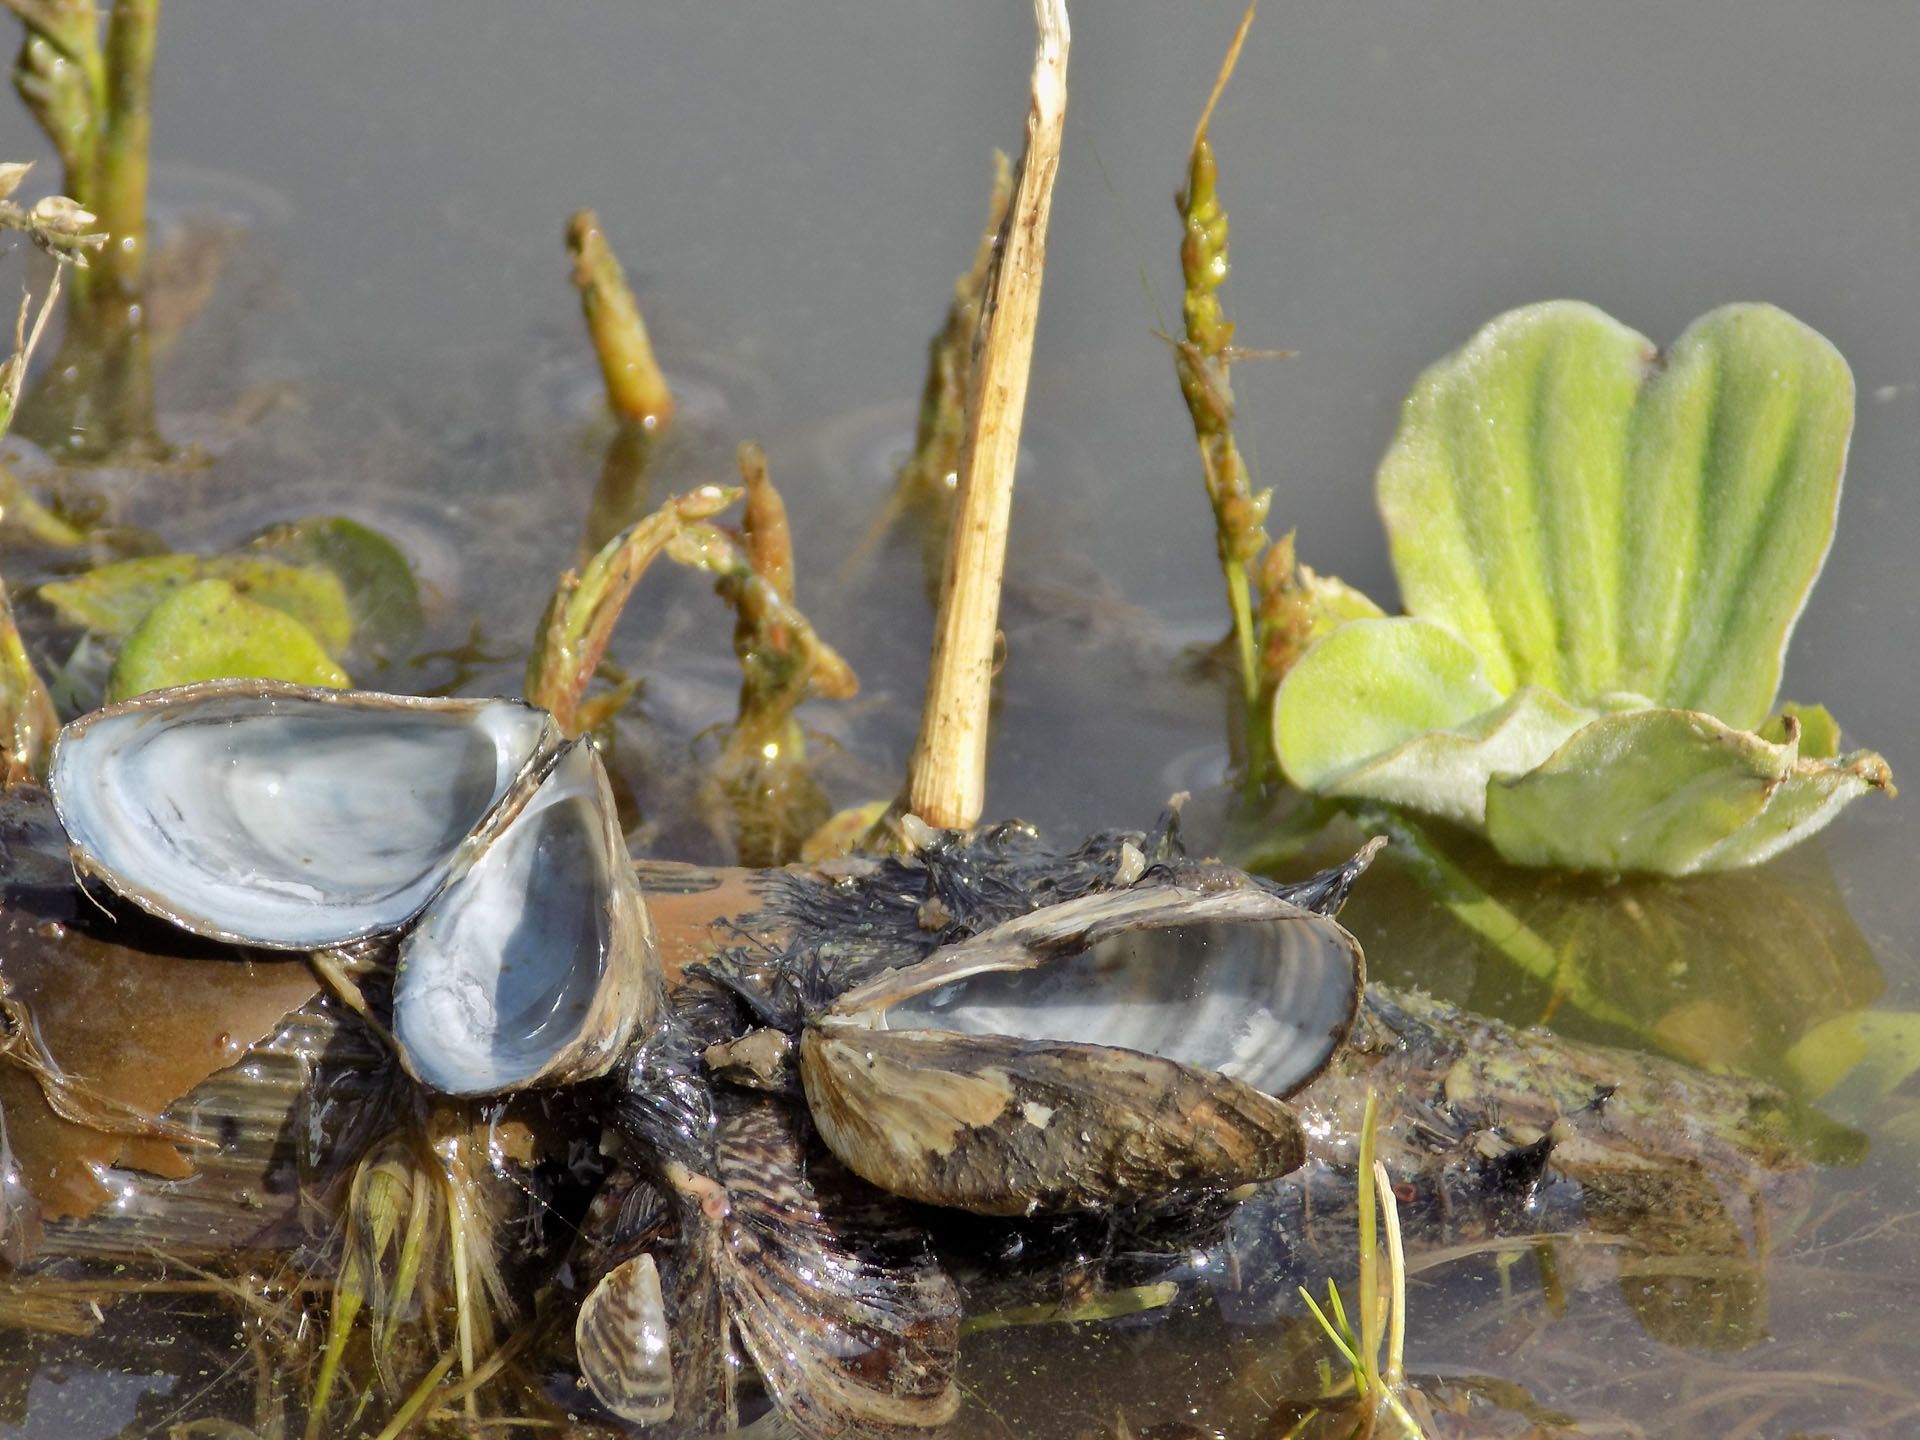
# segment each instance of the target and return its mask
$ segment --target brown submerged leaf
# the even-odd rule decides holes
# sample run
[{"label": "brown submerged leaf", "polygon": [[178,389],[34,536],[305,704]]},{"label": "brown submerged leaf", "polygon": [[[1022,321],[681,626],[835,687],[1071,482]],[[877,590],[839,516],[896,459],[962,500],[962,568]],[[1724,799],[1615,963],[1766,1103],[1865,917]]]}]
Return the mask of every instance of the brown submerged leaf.
[{"label": "brown submerged leaf", "polygon": [[1286,1175],[1304,1160],[1304,1139],[1295,1113],[1284,1103],[1227,1076],[1139,1053],[1107,1047],[922,1031],[873,1031],[850,1026],[815,1026],[801,1040],[801,1075],[815,1122],[833,1152],[857,1174],[892,1193],[925,1203],[999,1215],[1096,1209],[1203,1188],[1227,1188]]},{"label": "brown submerged leaf", "polygon": [[[307,966],[287,961],[252,963],[211,944],[195,944],[201,955],[151,953],[96,938],[76,926],[73,906],[85,904],[76,892],[27,889],[17,882],[45,874],[53,858],[44,828],[31,825],[45,797],[18,790],[8,796],[2,831],[9,868],[0,905],[0,983],[16,1035],[0,1062],[0,1109],[22,1184],[38,1201],[47,1220],[88,1215],[108,1198],[97,1172],[117,1164],[177,1178],[193,1172],[160,1113],[200,1082],[241,1059],[247,1047],[271,1033],[284,1016],[313,999],[319,988]],[[50,1104],[49,1084],[61,1103]]]}]

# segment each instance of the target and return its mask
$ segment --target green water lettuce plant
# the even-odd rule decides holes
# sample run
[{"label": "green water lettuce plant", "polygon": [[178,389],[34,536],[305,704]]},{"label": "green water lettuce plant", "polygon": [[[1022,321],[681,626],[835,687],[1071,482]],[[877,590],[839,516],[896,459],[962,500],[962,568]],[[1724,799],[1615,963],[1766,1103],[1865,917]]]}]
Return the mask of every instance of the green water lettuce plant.
[{"label": "green water lettuce plant", "polygon": [[1686,874],[1757,864],[1821,828],[1852,798],[1892,785],[1887,763],[1869,751],[1840,754],[1838,727],[1822,707],[1774,706],[1787,641],[1832,540],[1854,408],[1849,367],[1824,337],[1770,305],[1730,305],[1698,319],[1667,353],[1590,305],[1553,301],[1503,314],[1417,381],[1378,474],[1378,496],[1407,615],[1353,620],[1324,630],[1278,686],[1272,713],[1274,750],[1289,781],[1310,791],[1386,802],[1468,826],[1512,862],[1598,871]]}]

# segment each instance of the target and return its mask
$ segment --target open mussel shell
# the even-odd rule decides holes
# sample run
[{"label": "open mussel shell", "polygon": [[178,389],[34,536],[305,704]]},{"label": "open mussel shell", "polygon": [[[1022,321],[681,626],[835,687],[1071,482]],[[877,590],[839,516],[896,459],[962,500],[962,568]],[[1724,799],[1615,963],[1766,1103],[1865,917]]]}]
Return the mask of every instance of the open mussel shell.
[{"label": "open mussel shell", "polygon": [[1225,1074],[1283,1099],[1319,1075],[1354,1022],[1357,945],[1336,925],[1319,917],[1288,917],[1269,921],[1183,925],[1125,931],[1031,971],[984,971],[903,1000],[883,1012],[880,1022],[889,1030],[926,1029],[1117,1047]]},{"label": "open mussel shell", "polygon": [[812,1020],[801,1042],[801,1079],[819,1131],[845,1164],[872,1183],[918,1201],[998,1214],[1091,1209],[1278,1177],[1301,1164],[1304,1148],[1297,1119],[1282,1100],[1321,1074],[1352,1027],[1365,981],[1361,947],[1343,928],[1227,871],[1095,894],[1033,912],[854,989]]},{"label": "open mussel shell", "polygon": [[582,739],[560,751],[517,813],[438,893],[400,945],[392,1024],[404,1066],[422,1083],[448,1094],[487,1094],[541,1084],[573,1083],[606,1073],[638,1026],[651,1018],[658,996],[656,943],[619,826],[605,770],[592,746]]},{"label": "open mussel shell", "polygon": [[606,1072],[635,1028],[653,1014],[658,988],[653,937],[599,758],[585,742],[565,743],[546,712],[513,700],[440,700],[239,680],[156,692],[84,717],[62,731],[48,781],[76,866],[153,912],[196,934],[250,946],[312,951],[405,931],[394,993],[394,1031],[406,1069],[425,1084],[458,1095],[585,1080]]},{"label": "open mussel shell", "polygon": [[78,868],[155,914],[199,935],[252,946],[310,951],[395,931],[414,917],[447,880],[466,849],[483,842],[490,820],[513,807],[517,782],[559,738],[546,712],[509,700],[455,700],[313,689],[265,680],[215,682],[150,693],[84,716],[61,731],[48,781]]}]

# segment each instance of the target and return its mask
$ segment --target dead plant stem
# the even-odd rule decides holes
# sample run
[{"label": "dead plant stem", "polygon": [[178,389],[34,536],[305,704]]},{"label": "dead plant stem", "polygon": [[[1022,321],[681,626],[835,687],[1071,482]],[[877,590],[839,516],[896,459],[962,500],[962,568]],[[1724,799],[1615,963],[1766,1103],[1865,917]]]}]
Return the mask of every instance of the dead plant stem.
[{"label": "dead plant stem", "polygon": [[1013,200],[987,289],[969,398],[968,421],[919,734],[909,765],[907,808],[934,826],[971,828],[984,809],[988,726],[1000,597],[1015,471],[1043,276],[1049,215],[1067,102],[1066,75],[1070,34],[1065,0],[1034,0],[1038,38],[1026,138]]}]

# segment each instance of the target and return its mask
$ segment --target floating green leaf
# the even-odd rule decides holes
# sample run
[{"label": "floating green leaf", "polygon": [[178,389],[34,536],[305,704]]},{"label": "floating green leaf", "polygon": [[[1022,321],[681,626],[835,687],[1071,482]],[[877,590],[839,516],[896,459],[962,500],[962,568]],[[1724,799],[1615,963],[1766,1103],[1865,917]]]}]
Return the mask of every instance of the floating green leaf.
[{"label": "floating green leaf", "polygon": [[1705,315],[1663,356],[1644,338],[1587,305],[1555,301],[1505,314],[1416,383],[1379,474],[1379,497],[1408,617],[1344,625],[1314,645],[1290,672],[1274,701],[1275,750],[1289,779],[1305,788],[1402,804],[1482,829],[1503,856],[1527,864],[1677,874],[1757,863],[1823,826],[1853,797],[1891,784],[1885,763],[1867,751],[1840,758],[1838,727],[1823,707],[1788,708],[1760,734],[1780,679],[1786,643],[1831,542],[1852,416],[1854,387],[1844,360],[1819,334],[1773,307],[1738,304]]},{"label": "floating green leaf", "polygon": [[[1275,745],[1282,766],[1295,783],[1320,792],[1386,800],[1476,826],[1484,820],[1489,775],[1522,772],[1546,758],[1595,714],[1566,704],[1539,687],[1529,687],[1507,700],[1487,681],[1480,657],[1453,633],[1423,620],[1395,619],[1349,623],[1313,647],[1290,674],[1281,692],[1292,698],[1276,708]],[[1320,722],[1323,715],[1343,715],[1345,723],[1337,728]]]},{"label": "floating green leaf", "polygon": [[425,625],[418,584],[406,557],[394,543],[374,529],[344,516],[322,516],[293,521],[267,530],[250,542],[250,549],[305,568],[320,567],[338,577],[350,617],[353,653],[378,663],[392,663],[406,656],[416,644]]},{"label": "floating green leaf", "polygon": [[43,584],[39,594],[68,622],[107,637],[120,638],[131,634],[159,603],[184,588],[209,579],[222,581],[248,600],[280,611],[299,621],[331,656],[343,655],[353,637],[354,624],[344,586],[333,570],[316,565],[298,565],[263,556],[201,556],[166,553],[107,564],[73,579]]},{"label": "floating green leaf", "polygon": [[338,688],[348,685],[349,677],[335,665],[313,633],[287,613],[244,597],[226,580],[207,577],[174,590],[145,616],[123,645],[109,681],[107,700],[116,700],[160,688],[222,678],[265,678]]},{"label": "floating green leaf", "polygon": [[1852,419],[1854,386],[1844,360],[1824,338],[1776,308],[1752,305],[1725,306],[1692,325],[1664,359],[1649,341],[1588,305],[1556,302],[1519,309],[1492,322],[1462,351],[1423,375],[1405,405],[1399,433],[1381,466],[1378,493],[1407,610],[1452,628],[1485,657],[1490,678],[1503,692],[1534,683],[1583,703],[1611,690],[1647,695],[1662,705],[1707,711],[1744,730],[1764,720],[1778,684],[1785,645],[1830,544]]}]

